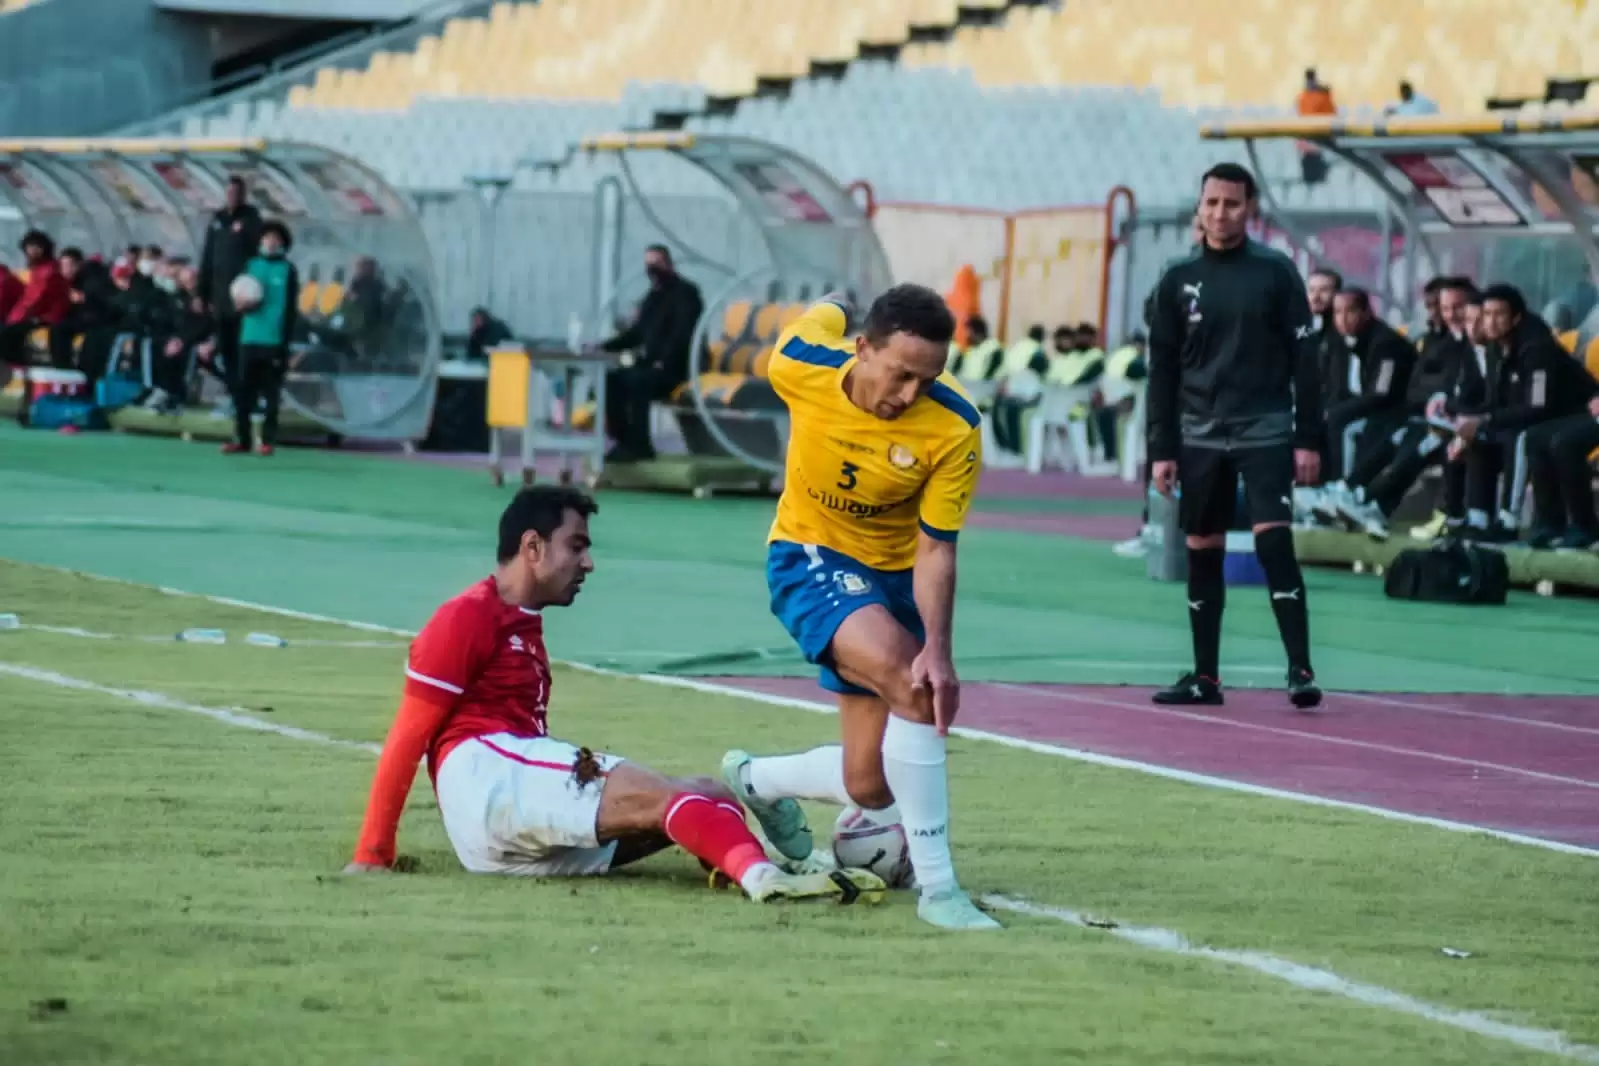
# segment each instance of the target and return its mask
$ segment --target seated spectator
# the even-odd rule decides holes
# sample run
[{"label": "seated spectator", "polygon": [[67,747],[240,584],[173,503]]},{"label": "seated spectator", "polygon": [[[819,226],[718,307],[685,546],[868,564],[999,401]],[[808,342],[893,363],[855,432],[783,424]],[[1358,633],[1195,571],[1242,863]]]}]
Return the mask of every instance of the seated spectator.
[{"label": "seated spectator", "polygon": [[1400,82],[1398,88],[1399,101],[1388,105],[1384,110],[1385,115],[1400,116],[1414,116],[1438,114],[1438,105],[1430,99],[1415,92],[1413,85],[1407,80]]},{"label": "seated spectator", "polygon": [[25,363],[25,345],[29,334],[38,328],[56,325],[64,318],[70,306],[69,287],[56,262],[54,241],[41,231],[33,230],[25,234],[19,246],[26,260],[29,278],[21,294],[12,305],[0,330],[0,361],[15,364]]},{"label": "seated spectator", "polygon": [[171,289],[162,330],[151,337],[152,355],[152,388],[144,400],[145,408],[165,412],[176,412],[188,400],[190,367],[200,365],[201,346],[214,335],[214,322],[198,295],[198,271],[188,262],[177,262],[170,273]]},{"label": "seated spectator", "polygon": [[1333,480],[1324,493],[1337,498],[1346,494],[1344,440],[1346,428],[1358,421],[1365,422],[1355,440],[1351,466],[1373,451],[1390,446],[1390,438],[1406,420],[1405,401],[1416,353],[1399,333],[1372,313],[1369,295],[1360,288],[1345,288],[1334,299],[1335,327],[1343,341],[1342,350],[1333,348],[1328,391],[1333,398],[1327,410],[1327,432],[1323,468]]},{"label": "seated spectator", "polygon": [[[1026,412],[1038,404],[1051,366],[1050,357],[1043,346],[1044,328],[1035,324],[1024,338],[1003,352],[999,352],[998,385],[991,407],[994,441],[1001,454],[990,457],[993,465],[1013,465],[1021,456],[1024,448],[1023,429]],[[1056,344],[1072,342],[1072,335],[1067,327],[1056,332]]]},{"label": "seated spectator", "polygon": [[[1440,288],[1440,318],[1445,328],[1437,334],[1429,333],[1415,343],[1419,355],[1404,398],[1405,424],[1388,440],[1371,448],[1357,461],[1346,483],[1348,493],[1326,495],[1316,506],[1317,516],[1331,522],[1345,521],[1381,540],[1389,537],[1388,522],[1413,485],[1427,469],[1444,463],[1451,432],[1445,428],[1441,410],[1429,410],[1449,397],[1459,382],[1463,364],[1476,356],[1468,332],[1468,308],[1477,293],[1467,278],[1445,279]],[[1458,517],[1463,506],[1461,472],[1457,463],[1446,477],[1445,513]]]},{"label": "seated spectator", "polygon": [[1531,429],[1566,416],[1584,413],[1595,392],[1595,384],[1582,365],[1566,354],[1545,322],[1528,310],[1522,293],[1511,284],[1490,286],[1483,294],[1482,334],[1501,354],[1497,388],[1485,413],[1459,418],[1450,451],[1467,456],[1467,524],[1461,535],[1484,541],[1510,541],[1518,537],[1518,510],[1513,475],[1518,437]]},{"label": "seated spectator", "polygon": [[513,333],[505,323],[495,317],[483,306],[472,309],[470,320],[470,329],[467,340],[465,357],[471,361],[486,362],[489,350],[513,339]]},{"label": "seated spectator", "polygon": [[0,262],[0,325],[4,324],[11,308],[21,297],[26,284],[4,264]]},{"label": "seated spectator", "polygon": [[608,371],[606,383],[606,428],[616,444],[606,458],[606,462],[627,462],[654,459],[655,452],[650,433],[650,403],[668,398],[677,386],[687,381],[692,361],[691,347],[696,326],[703,311],[703,300],[697,286],[676,272],[671,253],[664,245],[652,245],[645,252],[645,270],[652,284],[632,324],[599,346],[608,352],[636,351],[633,364]]},{"label": "seated spectator", "polygon": [[1000,341],[991,336],[986,320],[981,315],[973,315],[967,320],[966,327],[969,342],[963,353],[954,354],[948,368],[962,383],[968,386],[980,385],[995,380],[1004,359],[1004,349]]}]

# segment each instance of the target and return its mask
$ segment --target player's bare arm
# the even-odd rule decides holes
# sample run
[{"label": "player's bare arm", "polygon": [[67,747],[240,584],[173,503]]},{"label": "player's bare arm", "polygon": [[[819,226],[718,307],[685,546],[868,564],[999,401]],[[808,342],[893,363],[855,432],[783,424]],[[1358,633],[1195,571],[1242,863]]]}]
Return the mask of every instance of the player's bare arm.
[{"label": "player's bare arm", "polygon": [[956,578],[956,542],[932,537],[924,532],[919,534],[914,591],[915,601],[927,628],[924,645],[911,664],[911,687],[930,699],[933,721],[940,735],[946,735],[959,709],[959,684],[952,656],[952,633]]}]

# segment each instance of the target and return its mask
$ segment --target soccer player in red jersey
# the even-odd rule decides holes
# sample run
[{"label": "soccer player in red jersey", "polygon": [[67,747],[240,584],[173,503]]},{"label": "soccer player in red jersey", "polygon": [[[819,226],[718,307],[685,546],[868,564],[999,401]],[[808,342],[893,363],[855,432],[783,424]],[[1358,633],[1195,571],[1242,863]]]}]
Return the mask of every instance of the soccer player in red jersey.
[{"label": "soccer player in red jersey", "polygon": [[402,703],[380,756],[359,841],[346,873],[386,870],[394,865],[398,824],[420,760],[425,754],[445,829],[463,867],[472,872],[528,876],[594,876],[676,844],[738,883],[756,901],[829,898],[844,902],[881,900],[886,886],[868,871],[846,870],[839,876],[789,874],[773,864],[746,824],[743,809],[721,784],[705,779],[673,779],[613,755],[591,752],[547,735],[551,674],[543,639],[542,609],[571,604],[592,568],[588,519],[598,511],[594,501],[576,489],[540,486],[519,492],[500,518],[497,570],[441,607],[411,646]]}]

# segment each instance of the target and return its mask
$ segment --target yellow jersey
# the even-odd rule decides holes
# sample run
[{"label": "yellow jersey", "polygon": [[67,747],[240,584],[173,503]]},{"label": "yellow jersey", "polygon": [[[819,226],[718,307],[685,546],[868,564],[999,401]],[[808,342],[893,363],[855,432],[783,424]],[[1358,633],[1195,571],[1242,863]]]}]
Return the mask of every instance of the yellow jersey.
[{"label": "yellow jersey", "polygon": [[981,468],[980,416],[973,402],[947,371],[897,419],[884,420],[855,406],[844,392],[844,380],[855,362],[853,339],[845,337],[846,315],[838,305],[826,302],[814,305],[779,337],[768,366],[769,381],[790,412],[790,428],[784,487],[768,540],[825,546],[876,570],[909,570],[915,561],[918,530],[941,540],[955,540],[967,513]]}]

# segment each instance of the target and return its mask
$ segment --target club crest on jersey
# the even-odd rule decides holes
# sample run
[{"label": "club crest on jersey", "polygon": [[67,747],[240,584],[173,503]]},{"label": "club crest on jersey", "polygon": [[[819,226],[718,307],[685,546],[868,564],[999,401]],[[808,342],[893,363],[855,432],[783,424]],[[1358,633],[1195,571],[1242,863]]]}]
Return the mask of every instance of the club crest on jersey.
[{"label": "club crest on jersey", "polygon": [[1181,287],[1181,294],[1188,299],[1187,313],[1188,321],[1192,323],[1202,321],[1202,315],[1199,307],[1203,282],[1197,283],[1183,283]]},{"label": "club crest on jersey", "polygon": [[889,447],[887,454],[888,461],[895,467],[903,470],[910,469],[917,465],[918,460],[914,453],[902,445],[894,444]]},{"label": "club crest on jersey", "polygon": [[872,585],[866,578],[855,572],[841,570],[833,572],[834,582],[839,591],[845,595],[856,596],[863,595],[870,591]]}]

